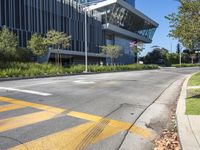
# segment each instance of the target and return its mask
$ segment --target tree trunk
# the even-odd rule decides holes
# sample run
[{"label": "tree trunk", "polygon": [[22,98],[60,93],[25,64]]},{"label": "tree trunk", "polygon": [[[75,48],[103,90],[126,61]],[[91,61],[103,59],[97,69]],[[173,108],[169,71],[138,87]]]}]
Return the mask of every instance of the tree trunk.
[{"label": "tree trunk", "polygon": [[136,62],[138,65],[139,62],[138,53],[136,53]]},{"label": "tree trunk", "polygon": [[59,61],[61,68],[62,66],[62,54],[59,53]]},{"label": "tree trunk", "polygon": [[113,58],[111,58],[111,66],[113,66]]},{"label": "tree trunk", "polygon": [[57,53],[55,55],[55,61],[56,65],[60,66],[59,65],[59,52],[57,48]]}]

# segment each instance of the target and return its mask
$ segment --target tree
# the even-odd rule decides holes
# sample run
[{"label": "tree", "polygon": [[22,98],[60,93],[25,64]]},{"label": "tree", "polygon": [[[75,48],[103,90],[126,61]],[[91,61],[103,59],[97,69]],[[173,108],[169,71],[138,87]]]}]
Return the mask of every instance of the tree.
[{"label": "tree", "polygon": [[180,4],[180,6],[178,9],[178,13],[173,13],[165,17],[169,20],[169,21],[171,29],[169,35],[171,37],[178,39],[182,44],[185,47],[190,50],[191,56],[191,60],[193,60],[194,52],[194,48],[196,44],[200,41],[200,1],[198,0],[178,0]]},{"label": "tree", "polygon": [[34,33],[29,41],[28,40],[27,47],[32,50],[33,55],[37,56],[41,56],[45,54],[47,52],[47,48],[44,38],[42,36],[35,34]]},{"label": "tree", "polygon": [[190,59],[192,64],[193,64],[195,59],[197,58],[197,54],[195,53],[196,52],[188,49],[184,50],[183,52],[188,55]]},{"label": "tree", "polygon": [[164,59],[166,55],[168,52],[168,50],[164,48],[158,46],[154,46],[151,48],[153,48],[152,52],[149,52],[145,57],[145,63],[151,63],[160,64],[164,64]]},{"label": "tree", "polygon": [[102,52],[104,54],[110,58],[111,60],[111,65],[113,65],[115,59],[117,59],[120,55],[121,51],[121,47],[120,47],[116,45],[108,45],[106,46],[101,46]]},{"label": "tree", "polygon": [[18,44],[18,40],[17,36],[6,27],[3,27],[2,31],[0,31],[0,59],[2,60],[9,61],[7,60],[11,57],[14,57],[16,53],[16,49]]},{"label": "tree", "polygon": [[131,42],[130,45],[131,48],[133,53],[136,54],[137,60],[137,64],[139,61],[139,56],[143,50],[144,48],[144,44],[142,42],[138,42],[134,41],[135,42]]},{"label": "tree", "polygon": [[63,32],[59,32],[55,30],[50,30],[46,35],[46,40],[45,40],[47,45],[50,46],[51,46],[57,49],[57,54],[55,56],[55,63],[59,65],[62,65],[61,61],[62,62],[61,54],[59,52],[60,49],[63,48],[69,48],[70,46],[71,36],[66,36],[68,35]]},{"label": "tree", "polygon": [[175,53],[165,53],[163,56],[165,66],[171,66],[173,64],[178,64],[179,62],[179,54]]},{"label": "tree", "polygon": [[33,54],[32,51],[29,51],[31,50],[25,47],[18,47],[16,51],[15,61],[24,62],[29,62],[33,61],[32,58]]}]

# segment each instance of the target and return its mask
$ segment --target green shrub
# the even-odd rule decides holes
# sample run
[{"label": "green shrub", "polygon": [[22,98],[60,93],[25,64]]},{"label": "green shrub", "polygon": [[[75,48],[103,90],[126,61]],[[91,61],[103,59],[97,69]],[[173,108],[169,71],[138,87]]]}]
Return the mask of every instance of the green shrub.
[{"label": "green shrub", "polygon": [[12,77],[33,77],[45,75],[50,75],[63,74],[64,72],[64,68],[49,64],[45,64],[29,63],[14,62],[6,63],[2,63],[1,61],[0,66],[0,76],[1,78]]},{"label": "green shrub", "polygon": [[[200,66],[200,64],[188,64],[184,63],[182,64],[181,65],[181,67],[196,67]],[[180,68],[180,65],[180,64],[172,64],[172,67]]]},{"label": "green shrub", "polygon": [[[84,65],[80,65],[72,66],[69,68],[65,68],[53,65],[54,64],[47,64],[29,63],[15,62],[11,62],[3,63],[5,62],[0,62],[0,78],[17,77],[31,77],[42,76],[51,75],[70,74],[74,74],[81,73],[85,70],[85,66]],[[108,66],[104,66],[92,65],[88,66],[88,71],[91,72],[103,72],[122,71],[140,70],[147,69],[158,69],[158,66],[156,65],[150,65],[136,64],[132,64],[130,65],[124,65]]]}]

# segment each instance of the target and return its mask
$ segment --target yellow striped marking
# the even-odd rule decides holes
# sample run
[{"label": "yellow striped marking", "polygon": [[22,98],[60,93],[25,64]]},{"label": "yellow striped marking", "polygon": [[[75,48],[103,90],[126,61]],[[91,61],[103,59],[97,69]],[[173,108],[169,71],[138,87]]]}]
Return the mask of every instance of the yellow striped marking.
[{"label": "yellow striped marking", "polygon": [[44,137],[22,144],[24,145],[19,145],[10,149],[11,150],[28,150],[26,149],[33,150],[51,150],[49,149],[56,150],[81,150],[86,148],[92,144],[96,143],[100,141],[118,133],[122,131],[123,130],[113,128],[109,126],[104,125],[93,122],[89,122],[72,128],[71,129],[67,129],[63,131]]},{"label": "yellow striped marking", "polygon": [[119,129],[126,130],[130,129],[130,132],[138,135],[144,138],[151,138],[152,134],[149,130],[141,128],[136,126],[131,126],[133,125],[129,123],[116,120],[112,120],[107,118],[105,118],[98,116],[88,114],[79,112],[72,111],[67,114],[69,116],[78,118],[90,121],[97,122],[97,123],[104,119],[106,119],[110,120],[109,124],[108,125],[115,128]]},{"label": "yellow striped marking", "polygon": [[0,101],[2,101],[18,105],[23,106],[35,108],[41,110],[49,111],[50,112],[54,113],[58,114],[56,113],[61,113],[67,110],[59,108],[58,108],[45,105],[34,103],[29,102],[21,100],[18,100],[10,98],[0,96]]},{"label": "yellow striped marking", "polygon": [[38,112],[30,114],[28,114],[20,116],[9,118],[1,120],[0,121],[0,133],[6,131],[17,128],[32,124],[51,119],[57,115],[55,114],[50,112],[44,111],[40,112]]},{"label": "yellow striped marking", "polygon": [[[18,117],[16,117],[8,119],[9,122],[14,122],[10,124],[13,124],[11,129],[12,129],[23,126],[28,125],[53,118],[55,116],[67,110],[59,108],[44,105],[40,104],[23,101],[10,98],[2,97],[0,95],[0,101],[2,101],[18,105],[30,107],[46,111],[48,112],[43,112],[35,113],[27,115],[21,116],[19,116],[19,120],[18,121]],[[122,130],[126,130],[130,129],[129,131],[133,133],[137,134],[143,137],[144,138],[151,138],[152,135],[150,131],[146,129],[141,128],[136,126],[132,126],[132,124],[125,122],[114,120],[109,119],[98,116],[93,115],[79,112],[72,111],[67,114],[69,116],[78,118],[94,122],[98,123],[105,119],[109,120],[109,122],[106,126],[113,127],[116,129]],[[4,131],[9,130],[9,123],[7,123],[8,125],[7,129],[6,127],[6,124],[2,126],[1,124],[8,121],[4,120],[0,120],[0,132]],[[21,118],[26,118],[29,120],[21,123],[19,123],[20,121],[21,122]],[[31,119],[33,118],[32,115],[35,116],[35,119]],[[39,114],[41,113],[41,118],[40,115],[36,115]],[[48,115],[42,115],[46,113]],[[54,115],[52,114],[53,112],[54,114]],[[16,121],[17,121],[19,122],[17,123]]]},{"label": "yellow striped marking", "polygon": [[8,104],[6,105],[1,105],[0,108],[0,112],[3,112],[13,110],[23,108],[27,106],[16,105],[14,104]]}]

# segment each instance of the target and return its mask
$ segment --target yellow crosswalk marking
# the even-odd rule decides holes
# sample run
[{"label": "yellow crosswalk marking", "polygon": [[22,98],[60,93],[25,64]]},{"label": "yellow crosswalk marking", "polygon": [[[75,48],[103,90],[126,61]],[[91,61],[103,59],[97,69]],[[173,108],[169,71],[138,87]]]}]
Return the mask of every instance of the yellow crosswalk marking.
[{"label": "yellow crosswalk marking", "polygon": [[51,119],[57,115],[54,113],[49,112],[45,111],[41,111],[43,112],[38,112],[30,114],[28,114],[20,116],[9,118],[1,120],[0,121],[0,133],[6,131],[17,128],[32,124]]},{"label": "yellow crosswalk marking", "polygon": [[[143,137],[144,138],[151,138],[152,134],[149,130],[141,128],[136,126],[131,126],[133,125],[129,123],[116,120],[113,120],[109,119],[110,121],[108,125],[112,127],[119,128],[119,129],[128,130],[130,127],[130,132],[135,133],[133,134],[138,134],[138,135]],[[79,112],[72,111],[67,114],[69,116],[78,118],[90,121],[97,122],[101,121],[102,119],[106,119],[104,118],[99,116],[93,115],[88,114]]]},{"label": "yellow crosswalk marking", "polygon": [[118,133],[122,131],[122,130],[110,127],[111,126],[106,126],[106,122],[105,125],[102,121],[102,123],[89,122],[63,131],[34,140],[23,144],[24,145],[19,145],[10,149],[11,150],[28,150],[26,149],[33,150],[81,150],[86,148],[92,144],[96,143],[102,140]]},{"label": "yellow crosswalk marking", "polygon": [[[19,100],[14,99],[0,96],[0,101],[2,101],[26,107],[30,107],[42,110],[44,110],[45,111],[31,114],[29,114],[17,117],[9,118],[8,119],[0,120],[0,132],[6,131],[12,129],[28,125],[42,121],[44,121],[50,119],[63,112],[67,110],[64,109],[58,108],[30,102]],[[69,116],[78,118],[98,123],[102,122],[102,120],[109,120],[109,123],[106,125],[111,128],[115,128],[117,130],[126,130],[130,129],[129,131],[140,136],[144,138],[151,138],[152,134],[149,130],[144,129],[137,126],[132,126],[132,124],[130,123],[110,119],[101,117],[99,116],[89,114],[78,112],[72,111],[67,114]]]},{"label": "yellow crosswalk marking", "polygon": [[74,111],[72,111],[66,114],[69,116],[74,117],[82,119],[91,121],[95,122],[99,122],[102,118],[102,117],[94,115],[86,114],[87,113],[82,113]]},{"label": "yellow crosswalk marking", "polygon": [[13,110],[23,108],[27,106],[16,105],[14,104],[8,104],[6,105],[1,105],[0,108],[0,112],[3,112]]},{"label": "yellow crosswalk marking", "polygon": [[30,107],[42,110],[48,111],[54,113],[61,113],[67,110],[59,108],[58,108],[45,105],[34,103],[29,102],[21,100],[18,100],[10,98],[0,96],[0,101],[2,101],[14,104],[23,106]]}]

